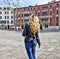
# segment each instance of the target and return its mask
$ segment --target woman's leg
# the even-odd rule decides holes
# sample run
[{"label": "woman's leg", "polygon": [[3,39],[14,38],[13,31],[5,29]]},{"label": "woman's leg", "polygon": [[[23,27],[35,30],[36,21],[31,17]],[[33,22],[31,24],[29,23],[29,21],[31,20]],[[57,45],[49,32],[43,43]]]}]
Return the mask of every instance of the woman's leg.
[{"label": "woman's leg", "polygon": [[28,41],[29,42],[25,42],[25,45],[26,49],[29,59],[34,59],[32,52],[32,42]]},{"label": "woman's leg", "polygon": [[36,51],[36,45],[34,45],[33,44],[32,49],[33,58],[36,59],[36,55],[35,57]]}]

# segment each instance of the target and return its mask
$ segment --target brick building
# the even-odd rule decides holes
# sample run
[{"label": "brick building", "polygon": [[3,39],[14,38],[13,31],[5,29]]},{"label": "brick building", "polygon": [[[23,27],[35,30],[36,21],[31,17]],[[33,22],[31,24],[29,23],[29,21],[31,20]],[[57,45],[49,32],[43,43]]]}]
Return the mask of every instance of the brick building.
[{"label": "brick building", "polygon": [[24,24],[29,21],[29,18],[31,14],[35,13],[37,16],[38,14],[39,20],[45,27],[45,25],[52,26],[59,26],[60,18],[60,1],[51,1],[53,2],[48,2],[48,4],[38,5],[25,7],[17,8],[14,9],[14,22],[15,26],[19,26],[23,24]]}]

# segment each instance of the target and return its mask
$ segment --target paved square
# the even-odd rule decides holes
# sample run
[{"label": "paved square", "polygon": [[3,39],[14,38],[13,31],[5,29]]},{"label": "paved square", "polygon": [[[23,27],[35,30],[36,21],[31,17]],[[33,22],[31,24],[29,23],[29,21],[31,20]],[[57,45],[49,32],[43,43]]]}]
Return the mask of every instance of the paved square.
[{"label": "paved square", "polygon": [[[25,50],[24,43],[24,36],[23,38],[21,32],[14,31],[0,30],[0,59],[28,59],[28,57]],[[60,59],[60,32],[41,32],[40,34],[41,44],[41,48],[38,48],[37,46],[37,51],[36,56],[37,54],[37,59]]]}]

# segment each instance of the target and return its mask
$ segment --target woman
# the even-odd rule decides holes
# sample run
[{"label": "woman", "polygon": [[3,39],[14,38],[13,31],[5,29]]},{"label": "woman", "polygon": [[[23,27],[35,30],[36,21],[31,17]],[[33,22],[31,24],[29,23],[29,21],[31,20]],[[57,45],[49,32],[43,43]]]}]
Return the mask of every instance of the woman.
[{"label": "woman", "polygon": [[40,42],[38,33],[40,29],[39,22],[39,20],[37,16],[33,14],[34,15],[31,15],[29,20],[29,24],[26,24],[22,34],[25,38],[25,46],[29,59],[36,59],[35,53],[36,49],[37,42],[40,49]]}]

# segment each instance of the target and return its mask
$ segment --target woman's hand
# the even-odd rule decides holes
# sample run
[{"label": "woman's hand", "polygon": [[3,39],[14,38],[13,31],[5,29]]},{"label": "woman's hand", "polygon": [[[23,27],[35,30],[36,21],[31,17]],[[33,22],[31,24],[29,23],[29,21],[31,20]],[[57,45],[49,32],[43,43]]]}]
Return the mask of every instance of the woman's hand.
[{"label": "woman's hand", "polygon": [[38,47],[39,49],[41,45],[38,45]]}]

